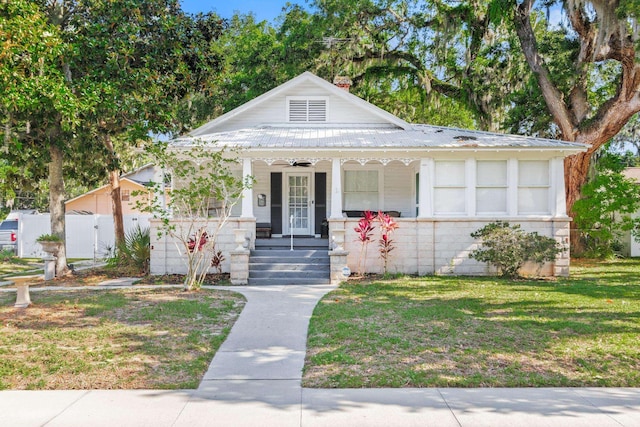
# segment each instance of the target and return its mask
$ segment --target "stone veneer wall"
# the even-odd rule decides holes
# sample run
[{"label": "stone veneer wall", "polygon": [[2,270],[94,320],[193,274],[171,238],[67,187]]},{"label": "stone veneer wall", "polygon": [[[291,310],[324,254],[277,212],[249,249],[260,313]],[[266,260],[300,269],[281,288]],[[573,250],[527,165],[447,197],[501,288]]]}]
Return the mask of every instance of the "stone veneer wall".
[{"label": "stone veneer wall", "polygon": [[[397,218],[398,227],[391,236],[395,246],[388,264],[390,273],[460,275],[486,275],[495,273],[488,265],[469,258],[469,253],[478,247],[477,243],[469,234],[495,220],[491,219],[484,220],[463,218],[443,219]],[[557,256],[555,263],[546,263],[540,272],[541,276],[569,276],[569,218],[539,219],[507,218],[506,220],[513,224],[520,223],[524,231],[531,232],[536,231],[541,235],[553,237],[567,249]],[[346,230],[344,249],[349,252],[347,262],[352,272],[356,273],[361,250],[361,245],[354,230],[359,219],[355,218],[330,219],[330,230],[339,229]],[[377,224],[371,242],[368,247],[364,272],[382,273],[382,261],[379,256],[378,245],[380,230]],[[533,265],[524,265],[522,274],[535,274],[537,267]]]},{"label": "stone veneer wall", "polygon": [[[175,243],[175,239],[165,236],[158,238],[158,229],[161,224],[160,220],[150,220],[151,251],[150,270],[152,275],[175,274],[186,274],[187,271],[185,262],[182,254]],[[250,248],[254,247],[255,239],[255,219],[239,218],[230,218],[218,235],[216,247],[223,252],[225,259],[222,266],[222,272],[230,272],[231,251],[238,246],[235,242],[234,229],[246,229],[247,233],[250,237]],[[177,219],[172,221],[177,224],[182,221]],[[215,223],[211,222],[210,228],[215,227]],[[211,269],[212,274],[216,269]]]}]

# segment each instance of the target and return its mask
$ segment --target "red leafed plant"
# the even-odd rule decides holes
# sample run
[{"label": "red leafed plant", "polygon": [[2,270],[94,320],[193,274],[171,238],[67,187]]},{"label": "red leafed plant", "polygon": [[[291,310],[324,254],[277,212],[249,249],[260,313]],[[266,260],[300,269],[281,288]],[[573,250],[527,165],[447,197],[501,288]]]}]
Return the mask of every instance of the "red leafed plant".
[{"label": "red leafed plant", "polygon": [[[210,238],[206,230],[200,229],[196,234],[188,239],[187,243],[187,247],[190,254],[193,254],[197,252],[201,252],[206,249],[205,247],[209,242]],[[215,242],[211,242],[210,247],[212,255],[210,266],[215,267],[218,273],[222,274],[222,264],[225,258],[221,250],[216,250]]]},{"label": "red leafed plant", "polygon": [[380,223],[381,232],[382,232],[381,238],[379,241],[379,247],[380,255],[383,260],[384,274],[386,274],[388,269],[389,254],[395,247],[390,236],[393,231],[400,226],[389,215],[382,212],[378,212],[377,219]]},{"label": "red leafed plant", "polygon": [[[209,239],[207,232],[202,230],[198,230],[200,231],[194,236],[189,238],[187,244],[189,253],[193,253],[197,251],[202,251],[204,247],[207,243]],[[197,245],[197,250],[196,248]]]},{"label": "red leafed plant", "polygon": [[374,213],[370,211],[364,211],[364,217],[360,219],[358,225],[353,229],[357,232],[358,241],[361,242],[361,250],[359,259],[358,264],[358,274],[362,276],[365,261],[366,257],[367,247],[371,240],[374,228],[373,222],[376,217]]}]

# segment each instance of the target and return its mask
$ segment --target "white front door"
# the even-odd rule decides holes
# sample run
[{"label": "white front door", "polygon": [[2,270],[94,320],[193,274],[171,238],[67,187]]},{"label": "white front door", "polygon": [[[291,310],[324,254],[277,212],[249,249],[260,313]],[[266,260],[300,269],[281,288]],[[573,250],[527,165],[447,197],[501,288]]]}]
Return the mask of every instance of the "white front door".
[{"label": "white front door", "polygon": [[287,204],[284,229],[288,230],[288,234],[299,235],[311,235],[312,213],[310,192],[311,184],[311,173],[299,172],[287,174],[286,187],[286,200]]}]

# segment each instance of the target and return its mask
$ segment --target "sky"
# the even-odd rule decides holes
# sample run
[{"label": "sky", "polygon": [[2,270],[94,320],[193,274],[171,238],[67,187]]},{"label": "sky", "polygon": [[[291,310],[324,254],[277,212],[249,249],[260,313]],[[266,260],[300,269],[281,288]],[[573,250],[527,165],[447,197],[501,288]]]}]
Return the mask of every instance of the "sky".
[{"label": "sky", "polygon": [[230,18],[236,11],[244,14],[253,12],[258,21],[266,20],[272,22],[275,18],[281,14],[283,8],[287,2],[304,5],[304,0],[207,0],[181,0],[183,10],[190,13],[207,12],[215,12],[223,18]]}]

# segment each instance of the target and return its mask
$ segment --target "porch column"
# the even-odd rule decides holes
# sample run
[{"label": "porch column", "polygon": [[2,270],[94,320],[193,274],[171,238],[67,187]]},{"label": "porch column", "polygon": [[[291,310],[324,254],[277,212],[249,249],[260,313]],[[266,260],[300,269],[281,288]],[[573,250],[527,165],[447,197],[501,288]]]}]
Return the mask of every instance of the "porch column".
[{"label": "porch column", "polygon": [[[253,192],[252,188],[245,188],[242,193],[242,198],[241,205],[242,209],[241,213],[241,217],[246,218],[254,218],[253,207]],[[242,172],[243,180],[247,180],[252,174],[252,160],[249,158],[243,158],[243,170]]]},{"label": "porch column", "polygon": [[342,194],[341,171],[341,166],[339,158],[332,158],[332,172],[331,195],[331,218],[342,218]]},{"label": "porch column", "polygon": [[433,211],[430,182],[431,184],[431,174],[433,170],[433,158],[420,159],[419,176],[418,208],[418,218],[428,218],[433,216]]}]

